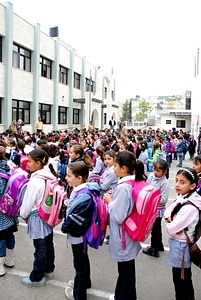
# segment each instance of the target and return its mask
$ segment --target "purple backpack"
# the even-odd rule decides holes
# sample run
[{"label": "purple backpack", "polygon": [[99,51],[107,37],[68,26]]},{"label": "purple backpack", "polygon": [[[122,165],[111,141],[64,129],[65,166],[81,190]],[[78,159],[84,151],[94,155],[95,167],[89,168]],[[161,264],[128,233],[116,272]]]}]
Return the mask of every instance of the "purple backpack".
[{"label": "purple backpack", "polygon": [[9,177],[7,185],[4,193],[1,199],[0,200],[0,211],[10,217],[14,217],[19,216],[20,209],[23,199],[24,194],[26,190],[29,180],[26,176],[26,175],[18,173],[15,173]]}]

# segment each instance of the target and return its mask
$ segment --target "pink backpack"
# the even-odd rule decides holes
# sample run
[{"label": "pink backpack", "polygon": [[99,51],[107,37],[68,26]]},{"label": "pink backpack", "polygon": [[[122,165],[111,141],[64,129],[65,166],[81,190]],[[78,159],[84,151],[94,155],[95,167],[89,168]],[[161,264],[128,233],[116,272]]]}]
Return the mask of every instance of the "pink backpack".
[{"label": "pink backpack", "polygon": [[[35,204],[38,208],[38,215],[45,220],[45,222],[51,226],[55,226],[59,224],[63,219],[65,214],[64,204],[64,200],[68,199],[67,198],[67,195],[65,191],[64,192],[64,187],[59,185],[57,178],[53,179],[51,179],[42,175],[38,175],[35,177],[43,178],[46,182],[46,186],[44,195],[40,205],[36,205],[36,202]],[[52,205],[47,207],[46,203],[45,203],[48,197],[50,192],[52,192],[53,193],[52,198]]]},{"label": "pink backpack", "polygon": [[28,155],[24,154],[20,154],[20,165],[21,169],[27,172],[29,171],[28,162]]},{"label": "pink backpack", "polygon": [[126,240],[125,231],[132,240],[144,242],[150,233],[152,229],[153,225],[158,213],[158,209],[157,209],[161,199],[160,189],[154,187],[150,185],[145,181],[139,181],[129,180],[124,182],[132,185],[132,194],[134,202],[134,206],[131,213],[122,224],[122,236],[123,248],[126,249]]}]

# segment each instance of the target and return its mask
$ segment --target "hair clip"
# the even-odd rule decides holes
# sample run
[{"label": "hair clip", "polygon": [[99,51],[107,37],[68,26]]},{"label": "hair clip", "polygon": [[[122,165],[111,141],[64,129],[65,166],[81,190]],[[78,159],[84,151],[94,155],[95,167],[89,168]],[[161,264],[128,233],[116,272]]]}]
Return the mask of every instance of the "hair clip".
[{"label": "hair clip", "polygon": [[45,156],[42,160],[43,164],[45,163]]},{"label": "hair clip", "polygon": [[181,168],[179,169],[185,171],[190,174],[193,179],[195,180],[195,176],[194,175],[191,171],[185,168]]}]

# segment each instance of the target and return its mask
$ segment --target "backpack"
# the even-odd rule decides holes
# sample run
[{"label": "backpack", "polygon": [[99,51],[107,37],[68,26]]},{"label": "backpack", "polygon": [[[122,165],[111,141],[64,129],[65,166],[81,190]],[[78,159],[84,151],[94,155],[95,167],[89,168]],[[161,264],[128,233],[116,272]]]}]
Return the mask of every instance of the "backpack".
[{"label": "backpack", "polygon": [[20,165],[21,169],[28,172],[29,171],[28,162],[28,155],[22,154],[20,154]]},{"label": "backpack", "polygon": [[174,140],[171,140],[170,143],[171,144],[170,147],[170,152],[173,153],[174,153],[174,152],[176,148],[176,144]]},{"label": "backpack", "polygon": [[[44,179],[46,182],[45,192],[43,196],[43,198],[40,204],[39,205],[35,203],[38,209],[38,215],[43,219],[44,219],[47,224],[51,226],[55,226],[59,224],[61,222],[65,215],[65,209],[64,202],[67,198],[67,195],[65,191],[63,186],[59,185],[57,178],[53,179],[49,178],[44,175],[40,175],[38,174],[34,177],[38,177]],[[53,205],[49,206],[46,205],[46,201],[50,193],[52,193],[52,204]]]},{"label": "backpack", "polygon": [[25,174],[15,173],[11,175],[10,175],[3,195],[0,200],[0,211],[10,217],[14,217],[19,216],[20,209],[27,186],[29,180]]},{"label": "backpack", "polygon": [[[187,242],[189,245],[189,249],[191,261],[198,267],[201,268],[201,212],[197,206],[193,203],[191,201],[187,201],[187,202],[180,205],[178,210],[175,211],[178,212],[181,208],[181,207],[185,205],[190,205],[188,204],[195,206],[199,211],[199,219],[197,224],[196,224],[194,236],[194,242],[192,243],[187,233],[187,231],[186,229],[184,230],[187,237]],[[174,216],[174,209],[172,213]]]},{"label": "backpack", "polygon": [[122,238],[123,248],[126,249],[126,240],[125,231],[132,240],[144,242],[150,233],[152,229],[153,225],[158,213],[158,209],[157,209],[161,199],[160,189],[154,187],[144,181],[139,181],[129,180],[124,182],[132,186],[132,196],[134,201],[134,205],[133,209],[131,213],[122,224]]},{"label": "backpack", "polygon": [[[73,236],[79,237],[82,236],[86,247],[86,243],[91,247],[96,249],[103,244],[106,233],[107,223],[107,209],[106,205],[102,199],[93,191],[93,192],[87,188],[83,188],[76,193],[77,198],[74,203],[70,209],[66,220],[62,226],[62,232],[69,233]],[[90,195],[90,199],[86,197],[86,200],[83,200],[83,194],[87,194]]]},{"label": "backpack", "polygon": [[8,165],[7,166],[7,161],[5,160],[0,160],[0,199],[3,195],[7,184],[7,182],[10,176],[9,171],[10,169]]},{"label": "backpack", "polygon": [[67,165],[65,163],[61,163],[60,168],[61,168],[60,171],[59,176],[62,181],[66,181],[66,173]]},{"label": "backpack", "polygon": [[99,184],[100,184],[101,176],[99,174],[95,173],[91,173],[89,176],[87,181],[90,182],[95,182]]}]

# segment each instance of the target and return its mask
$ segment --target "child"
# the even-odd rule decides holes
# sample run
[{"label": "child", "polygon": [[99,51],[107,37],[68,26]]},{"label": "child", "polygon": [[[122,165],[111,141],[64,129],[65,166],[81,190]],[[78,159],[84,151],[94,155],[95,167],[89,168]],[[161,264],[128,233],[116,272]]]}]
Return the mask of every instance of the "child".
[{"label": "child", "polygon": [[160,203],[158,207],[158,215],[154,223],[151,233],[151,246],[149,246],[145,248],[143,248],[143,253],[151,256],[158,257],[160,256],[158,251],[164,251],[164,247],[162,241],[162,232],[161,223],[162,219],[164,216],[165,206],[168,200],[169,195],[170,187],[168,180],[169,176],[169,167],[167,161],[166,161],[162,159],[157,161],[154,165],[154,169],[153,173],[149,175],[147,182],[151,185],[155,187],[160,189],[161,195],[162,197]]},{"label": "child", "polygon": [[138,160],[140,160],[144,165],[144,169],[145,175],[147,171],[148,159],[147,144],[147,142],[145,141],[141,141],[139,144],[139,148],[141,152],[140,153]]},{"label": "child", "polygon": [[118,277],[115,290],[115,295],[112,295],[108,298],[111,300],[115,299],[128,300],[137,300],[136,289],[135,260],[141,248],[139,241],[133,241],[126,233],[126,249],[123,248],[122,241],[122,223],[132,211],[134,205],[134,201],[132,195],[132,186],[124,182],[131,179],[137,181],[146,180],[146,176],[144,174],[144,165],[140,162],[136,163],[134,155],[128,151],[123,151],[116,155],[114,162],[114,172],[117,177],[121,178],[118,183],[117,187],[113,191],[112,195],[108,194],[104,194],[104,200],[108,205],[108,210],[110,218],[110,236],[109,251],[113,260],[117,261],[118,269]]},{"label": "child", "polygon": [[[201,197],[197,194],[196,190],[198,179],[196,171],[191,168],[182,168],[176,173],[175,186],[175,190],[178,196],[175,202],[167,208],[164,216],[167,223],[167,230],[169,237],[170,250],[167,261],[168,265],[172,266],[173,281],[175,290],[175,295],[176,299],[189,300],[189,299],[194,300],[194,290],[192,281],[191,264],[189,250],[189,246],[187,240],[187,235],[193,243],[193,236],[195,231],[195,227],[199,219],[199,212],[198,208],[201,209]],[[188,201],[192,202],[192,204],[183,205]]]},{"label": "child", "polygon": [[[83,240],[83,236],[78,237],[74,237],[67,233],[67,243],[71,244],[73,256],[74,257],[73,262],[75,271],[75,275],[74,280],[70,280],[68,284],[69,285],[65,290],[65,294],[68,299],[74,299],[76,300],[80,299],[85,300],[87,299],[86,290],[91,287],[90,267],[89,256],[88,258],[87,248],[84,244]],[[76,192],[84,188],[92,189],[96,188],[96,192],[99,193],[99,185],[95,183],[86,183],[89,174],[89,170],[87,166],[84,162],[79,161],[69,164],[67,168],[67,176],[66,178],[69,185],[74,187],[67,205],[67,214],[68,216],[69,209],[73,204],[76,200]],[[83,194],[79,194],[79,196],[86,197],[91,197],[86,192]],[[65,227],[65,221],[63,225]]]},{"label": "child", "polygon": [[[10,268],[14,266],[14,262],[13,257],[15,245],[15,237],[13,233],[17,231],[17,227],[18,219],[19,218],[9,217],[1,212],[0,213],[0,276],[6,275],[5,274],[5,270],[4,265]],[[4,174],[8,174],[10,170],[9,166],[7,165],[7,161],[5,158],[5,151],[6,149],[2,146],[0,146],[0,172]],[[7,180],[5,179],[1,179],[0,190],[0,198],[1,198],[6,187]]]},{"label": "child", "polygon": [[182,167],[184,155],[184,148],[185,148],[184,146],[183,137],[181,136],[178,137],[178,142],[176,150],[179,158],[179,164],[176,165],[176,167]]},{"label": "child", "polygon": [[100,145],[96,147],[97,158],[96,159],[96,163],[91,173],[95,173],[99,175],[103,175],[102,174],[104,171],[104,155],[105,151],[104,147]]},{"label": "child", "polygon": [[24,200],[20,209],[20,216],[25,220],[28,225],[27,231],[29,238],[33,238],[33,244],[35,249],[34,256],[34,260],[33,269],[29,276],[22,278],[22,283],[28,286],[35,286],[40,287],[46,285],[46,279],[54,279],[54,270],[55,266],[54,263],[55,257],[53,239],[53,227],[49,226],[42,218],[38,216],[38,209],[37,207],[42,201],[46,185],[45,180],[38,176],[43,175],[52,179],[56,178],[51,172],[45,171],[44,167],[48,162],[48,155],[43,149],[37,149],[30,152],[28,156],[28,164],[32,173],[31,177],[29,182],[24,196]]},{"label": "child", "polygon": [[104,161],[105,169],[101,177],[100,185],[101,189],[101,198],[103,198],[103,195],[115,187],[116,187],[118,180],[114,173],[114,161],[116,154],[113,150],[109,150],[104,153]]},{"label": "child", "polygon": [[198,176],[198,185],[197,190],[196,190],[199,195],[201,195],[201,155],[198,155],[194,157],[193,162],[193,168],[196,172]]}]

